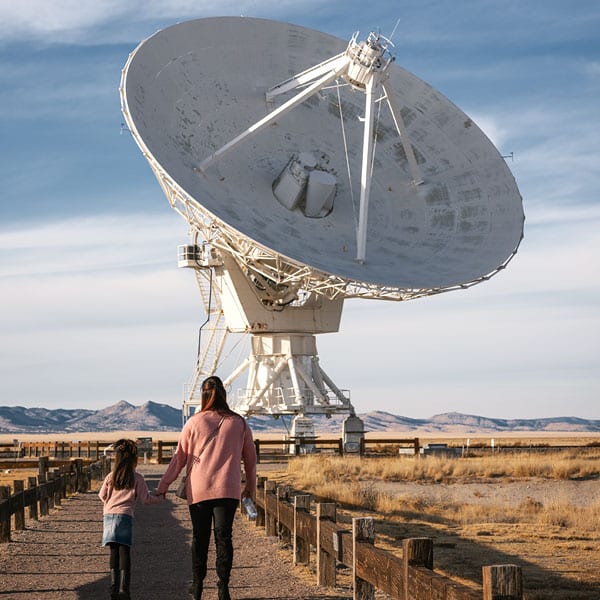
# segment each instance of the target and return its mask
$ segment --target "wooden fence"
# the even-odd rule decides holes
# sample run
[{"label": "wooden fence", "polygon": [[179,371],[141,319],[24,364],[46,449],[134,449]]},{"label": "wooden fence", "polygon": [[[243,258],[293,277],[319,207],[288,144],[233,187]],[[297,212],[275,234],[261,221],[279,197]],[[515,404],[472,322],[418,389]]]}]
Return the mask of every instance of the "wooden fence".
[{"label": "wooden fence", "polygon": [[110,445],[111,441],[73,441],[69,442],[61,441],[37,442],[25,441],[19,443],[14,450],[16,456],[20,458],[34,458],[46,456],[51,458],[60,459],[65,459],[82,458],[99,460],[102,456],[104,452]]},{"label": "wooden fence", "polygon": [[0,486],[0,543],[10,541],[11,527],[11,518],[14,514],[14,530],[25,530],[25,509],[28,508],[28,519],[38,520],[39,516],[45,516],[56,506],[60,506],[62,502],[67,496],[79,492],[88,490],[92,479],[103,479],[110,470],[110,460],[103,457],[97,462],[85,465],[83,459],[76,459],[69,464],[50,470],[49,457],[40,457],[38,461],[38,476],[29,477],[27,489],[24,480],[14,480],[12,489],[8,486]]},{"label": "wooden fence", "polygon": [[351,530],[336,525],[336,505],[332,503],[317,503],[315,514],[310,512],[311,496],[291,491],[290,486],[277,486],[275,482],[259,478],[256,525],[265,527],[267,536],[276,536],[291,544],[294,564],[308,564],[311,559],[311,546],[315,551],[317,584],[333,588],[336,584],[336,564],[340,563],[352,569],[353,600],[374,600],[376,588],[397,600],[486,600],[523,600],[521,568],[515,565],[483,566],[483,591],[479,592],[433,571],[433,541],[429,538],[411,538],[403,540],[403,558],[374,546],[374,520],[370,518],[353,518]]},{"label": "wooden fence", "polygon": [[[304,454],[328,452],[342,455],[346,454],[342,438],[298,437],[287,437],[279,440],[254,440],[258,463],[271,459],[279,460]],[[373,452],[371,447],[383,445],[389,445],[401,447],[408,447],[414,454],[418,454],[420,449],[419,438],[392,438],[381,440],[362,440],[357,447],[357,451],[350,454],[366,455]],[[177,446],[177,441],[162,441],[158,440],[153,445],[153,455],[158,463],[168,462],[172,456]]]},{"label": "wooden fence", "polygon": [[[259,461],[283,460],[295,455],[316,453],[355,454],[363,456],[408,454],[419,455],[421,447],[419,438],[407,438],[393,437],[376,439],[362,438],[354,453],[344,446],[342,438],[308,437],[282,437],[278,440],[265,440],[255,439],[255,445]],[[36,458],[42,456],[48,456],[55,459],[69,460],[79,458],[99,460],[111,445],[110,441],[33,442],[29,441],[21,442],[14,444],[0,443],[0,460],[13,459]],[[439,452],[457,456],[477,456],[491,453],[552,452],[566,449],[573,450],[589,450],[594,444],[583,446],[505,446],[501,448],[472,444],[469,448],[449,447]],[[177,446],[177,441],[166,441],[149,438],[138,438],[140,458],[150,459],[154,462],[163,463],[170,460]]]}]

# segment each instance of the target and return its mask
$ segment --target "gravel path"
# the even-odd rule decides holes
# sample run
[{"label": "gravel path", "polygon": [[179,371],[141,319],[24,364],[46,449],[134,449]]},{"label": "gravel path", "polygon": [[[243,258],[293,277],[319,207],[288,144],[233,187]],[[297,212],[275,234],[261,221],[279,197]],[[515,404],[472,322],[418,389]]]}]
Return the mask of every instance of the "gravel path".
[{"label": "gravel path", "polygon": [[421,499],[433,505],[441,505],[451,503],[497,506],[503,504],[510,508],[515,508],[528,499],[542,503],[546,507],[563,504],[581,508],[589,507],[599,500],[600,480],[552,480],[532,478],[526,481],[498,481],[485,483],[473,482],[427,484],[418,482],[377,482],[377,490],[397,497],[408,496]]},{"label": "gravel path", "polygon": [[[102,505],[95,491],[70,497],[48,515],[36,522],[26,519],[26,531],[12,533],[12,542],[0,546],[0,600],[104,600],[109,599],[108,550],[100,546],[102,530]],[[190,578],[190,545],[191,527],[186,503],[170,493],[165,503],[149,506],[137,505],[134,529],[134,543],[132,553],[132,600],[189,600],[187,589]],[[330,600],[352,597],[348,590],[324,590],[305,582],[306,577],[294,570],[289,552],[280,550],[277,539],[265,537],[264,530],[238,515],[234,527],[235,556],[231,584],[232,599],[260,600]],[[211,552],[204,596],[205,600],[216,600],[216,577],[214,569],[214,557]],[[145,476],[150,488],[155,489],[165,465],[145,465],[139,469]]]}]

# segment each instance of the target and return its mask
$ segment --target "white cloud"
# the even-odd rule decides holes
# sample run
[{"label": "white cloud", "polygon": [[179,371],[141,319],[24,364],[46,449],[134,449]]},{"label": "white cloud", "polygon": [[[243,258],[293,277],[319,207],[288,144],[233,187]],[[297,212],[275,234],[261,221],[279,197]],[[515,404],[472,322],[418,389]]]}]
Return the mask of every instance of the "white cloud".
[{"label": "white cloud", "polygon": [[75,272],[88,273],[95,270],[138,268],[150,265],[176,264],[176,244],[185,242],[186,223],[182,220],[168,219],[165,215],[151,216],[137,214],[133,215],[97,216],[31,225],[18,229],[0,230],[0,281],[9,276],[35,276]]},{"label": "white cloud", "polygon": [[498,149],[501,149],[509,135],[509,133],[506,126],[501,125],[499,120],[493,116],[473,112],[469,115],[477,125],[486,135]]},{"label": "white cloud", "polygon": [[29,0],[25,2],[11,2],[7,1],[0,3],[0,39],[17,39],[21,37],[27,37],[59,40],[61,36],[65,34],[69,35],[101,25],[110,20],[124,16],[128,11],[127,4],[116,0],[56,0],[52,2],[41,0]]},{"label": "white cloud", "polygon": [[127,218],[110,216],[62,221],[0,232],[0,295],[2,306],[0,313],[0,395],[5,403],[64,407],[76,405],[84,407],[104,406],[124,398],[140,402],[151,400],[179,405],[182,383],[188,379],[193,363],[198,326],[205,318],[193,273],[176,267],[176,244],[185,241],[183,221],[142,215]]},{"label": "white cloud", "polygon": [[[0,40],[8,41],[31,39],[46,42],[78,43],[82,45],[109,42],[139,40],[142,36],[152,34],[156,29],[167,25],[166,20],[180,20],[220,15],[252,16],[258,13],[275,16],[289,9],[297,8],[297,3],[286,0],[263,0],[259,3],[251,1],[233,0],[220,2],[218,6],[208,0],[131,0],[127,2],[116,0],[34,0],[19,2],[3,0],[0,4]],[[310,12],[310,7],[321,5],[315,0],[303,0],[302,10]]]},{"label": "white cloud", "polygon": [[[507,270],[490,281],[472,289],[408,303],[347,301],[340,334],[319,336],[318,344],[322,365],[340,387],[349,388],[359,411],[381,409],[421,418],[447,409],[509,417],[572,413],[592,417],[594,408],[581,408],[599,388],[597,341],[600,337],[600,318],[593,299],[600,297],[600,283],[591,276],[600,252],[600,234],[595,226],[584,230],[572,223],[559,231],[548,227],[536,228]],[[123,398],[141,402],[150,399],[179,406],[181,385],[191,375],[198,329],[204,317],[193,274],[175,267],[175,244],[183,242],[181,221],[143,215],[127,217],[100,217],[70,220],[0,232],[0,292],[2,298],[0,360],[0,396],[33,406],[37,397],[56,406],[103,406]]]}]

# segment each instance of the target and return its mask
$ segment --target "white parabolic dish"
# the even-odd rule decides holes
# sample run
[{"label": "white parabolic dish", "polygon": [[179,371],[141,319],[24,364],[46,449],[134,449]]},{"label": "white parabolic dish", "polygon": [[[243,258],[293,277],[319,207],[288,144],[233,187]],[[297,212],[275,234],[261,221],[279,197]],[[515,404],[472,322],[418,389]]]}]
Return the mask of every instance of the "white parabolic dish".
[{"label": "white parabolic dish", "polygon": [[[253,18],[222,17],[189,21],[161,30],[139,45],[123,70],[122,105],[130,129],[166,191],[181,198],[204,218],[235,253],[241,243],[260,249],[256,257],[274,271],[304,270],[303,289],[316,288],[327,280],[337,283],[344,296],[369,296],[375,287],[397,292],[396,300],[405,292],[435,293],[484,280],[502,268],[514,255],[522,238],[524,218],[521,197],[512,174],[496,148],[468,116],[435,89],[393,63],[387,71],[424,181],[419,187],[412,183],[405,154],[386,103],[379,103],[367,235],[367,256],[364,262],[356,261],[356,231],[362,150],[364,94],[348,86],[327,88],[281,117],[202,172],[197,166],[205,159],[269,112],[264,92],[288,78],[345,50],[349,43],[323,33],[293,25]],[[300,209],[290,210],[275,199],[271,185],[293,154],[312,152],[324,170],[336,176],[337,186],[332,212],[322,218],[307,218]],[[349,182],[345,145],[352,178]]]}]

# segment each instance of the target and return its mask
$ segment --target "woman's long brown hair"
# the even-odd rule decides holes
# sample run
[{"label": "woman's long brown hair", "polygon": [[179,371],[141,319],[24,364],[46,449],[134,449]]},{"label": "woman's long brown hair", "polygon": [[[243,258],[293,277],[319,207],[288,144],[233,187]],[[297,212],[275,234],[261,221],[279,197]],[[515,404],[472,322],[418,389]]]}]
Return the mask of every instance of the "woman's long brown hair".
[{"label": "woman's long brown hair", "polygon": [[135,441],[127,439],[121,439],[114,443],[115,455],[115,462],[112,474],[112,483],[114,488],[118,490],[134,488],[135,483],[135,468],[137,464],[138,457],[137,452],[137,446]]},{"label": "woman's long brown hair", "polygon": [[220,378],[216,376],[211,376],[204,380],[202,384],[202,399],[201,412],[209,411],[212,410],[221,413],[234,415],[237,414],[228,407],[226,391]]}]

